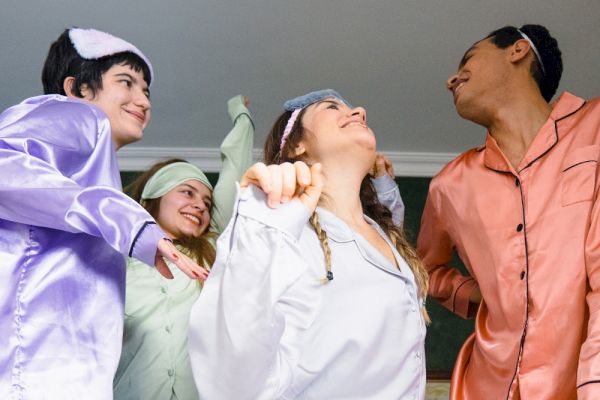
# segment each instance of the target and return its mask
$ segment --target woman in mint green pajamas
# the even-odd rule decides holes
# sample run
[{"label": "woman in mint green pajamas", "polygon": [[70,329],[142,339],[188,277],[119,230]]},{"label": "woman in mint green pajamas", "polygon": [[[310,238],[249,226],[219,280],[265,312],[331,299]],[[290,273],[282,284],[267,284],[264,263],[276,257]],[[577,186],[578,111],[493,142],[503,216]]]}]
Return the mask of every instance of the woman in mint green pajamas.
[{"label": "woman in mint green pajamas", "polygon": [[[176,268],[171,269],[175,279],[165,279],[153,268],[135,259],[128,259],[127,271],[125,321],[122,354],[114,381],[114,399],[168,399],[191,400],[198,399],[198,394],[193,380],[187,348],[187,333],[190,308],[200,294],[201,288],[198,281],[190,280]],[[231,216],[236,190],[236,183],[252,162],[252,154],[254,127],[245,98],[237,96],[228,101],[228,111],[234,126],[221,144],[223,166],[214,190],[204,174],[192,164],[174,159],[159,163],[140,176],[131,186],[133,190],[132,196],[144,206],[180,249],[187,253],[201,265],[209,269],[215,257],[214,240],[227,224]]]}]

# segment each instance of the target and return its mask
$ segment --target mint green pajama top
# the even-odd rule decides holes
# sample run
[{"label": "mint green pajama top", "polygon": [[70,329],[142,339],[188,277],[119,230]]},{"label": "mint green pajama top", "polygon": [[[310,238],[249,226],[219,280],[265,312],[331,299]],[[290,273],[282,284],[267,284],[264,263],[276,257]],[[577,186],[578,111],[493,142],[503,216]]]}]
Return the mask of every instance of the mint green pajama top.
[{"label": "mint green pajama top", "polygon": [[[114,380],[114,395],[116,400],[133,399],[147,400],[162,399],[197,400],[198,396],[192,375],[187,345],[188,322],[191,307],[199,295],[201,289],[198,282],[189,278],[176,267],[172,266],[173,280],[164,279],[154,267],[129,258],[127,268],[125,314],[122,354]],[[252,163],[252,156],[254,128],[249,111],[244,105],[242,96],[236,96],[228,101],[228,111],[234,126],[221,145],[221,158],[223,163],[218,182],[214,188],[210,230],[219,234],[225,227],[231,216],[236,193],[235,183]]]}]

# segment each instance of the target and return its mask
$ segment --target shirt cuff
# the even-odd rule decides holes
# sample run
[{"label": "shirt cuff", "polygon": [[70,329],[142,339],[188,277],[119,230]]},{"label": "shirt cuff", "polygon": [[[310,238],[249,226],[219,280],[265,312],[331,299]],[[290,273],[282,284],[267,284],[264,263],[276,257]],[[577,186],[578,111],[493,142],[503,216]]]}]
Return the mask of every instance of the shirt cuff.
[{"label": "shirt cuff", "polygon": [[274,209],[267,206],[267,195],[260,189],[253,185],[244,188],[238,196],[239,200],[237,209],[237,213],[245,217],[253,219],[263,224],[287,233],[298,240],[305,226],[311,215],[311,211],[299,201],[293,201],[279,205],[279,207]]},{"label": "shirt cuff", "polygon": [[161,240],[168,237],[158,226],[155,222],[147,221],[141,228],[134,239],[130,249],[129,256],[152,266],[155,265],[155,259],[159,240]]},{"label": "shirt cuff", "polygon": [[244,104],[243,97],[242,95],[238,95],[228,100],[228,113],[232,121],[234,124],[239,115],[246,114],[251,120],[251,116],[249,111]]},{"label": "shirt cuff", "polygon": [[375,189],[378,194],[383,194],[395,190],[397,186],[393,178],[387,174],[379,177],[374,178],[372,177],[370,178],[373,184]]},{"label": "shirt cuff", "polygon": [[474,278],[466,278],[463,283],[459,285],[454,294],[453,299],[453,312],[465,319],[471,318],[477,313],[478,305],[470,302],[469,299],[472,292],[478,285]]}]

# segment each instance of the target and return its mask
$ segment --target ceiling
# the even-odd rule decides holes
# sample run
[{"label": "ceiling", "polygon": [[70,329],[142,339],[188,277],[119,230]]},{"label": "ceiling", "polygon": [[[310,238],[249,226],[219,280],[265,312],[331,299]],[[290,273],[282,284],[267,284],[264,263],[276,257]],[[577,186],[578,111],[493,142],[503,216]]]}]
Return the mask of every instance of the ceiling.
[{"label": "ceiling", "polygon": [[390,152],[425,153],[456,153],[482,143],[484,130],[457,117],[444,83],[468,47],[494,29],[510,24],[539,23],[545,25],[558,40],[563,53],[565,67],[559,91],[568,90],[586,99],[600,94],[600,1],[594,0],[338,0],[313,1],[256,0],[252,1],[164,0],[126,1],[5,0],[0,16],[0,109],[41,93],[40,71],[49,45],[67,26],[94,27],[122,37],[138,46],[153,62],[157,78],[152,87],[153,117],[143,140],[134,147],[216,148],[231,125],[226,113],[226,100],[239,92],[249,96],[257,130],[255,147],[261,147],[266,132],[280,111],[283,100],[312,90],[328,87],[335,88],[354,105],[362,105],[367,109],[369,123],[377,135],[379,149]]}]

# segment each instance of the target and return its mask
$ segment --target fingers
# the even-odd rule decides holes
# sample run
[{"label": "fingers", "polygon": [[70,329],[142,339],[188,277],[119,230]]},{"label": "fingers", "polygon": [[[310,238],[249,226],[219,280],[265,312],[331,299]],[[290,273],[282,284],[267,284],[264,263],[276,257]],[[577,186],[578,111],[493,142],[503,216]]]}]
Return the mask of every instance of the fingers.
[{"label": "fingers", "polygon": [[[287,162],[279,165],[275,164],[266,166],[262,163],[257,163],[247,170],[242,178],[240,186],[243,188],[251,184],[255,185],[262,189],[267,195],[267,204],[272,208],[276,208],[282,203],[288,202],[302,194],[305,188],[313,183],[313,171],[304,162],[298,161],[293,164]],[[322,184],[321,182],[316,199],[318,200],[320,193]],[[320,166],[318,168],[319,173],[320,175]]]},{"label": "fingers", "polygon": [[391,161],[386,157],[379,153],[376,156],[375,162],[369,173],[374,177],[380,177],[386,174],[395,178],[393,165]]},{"label": "fingers", "polygon": [[205,280],[208,276],[208,271],[197,264],[184,254],[180,252],[180,256],[178,260],[174,262],[177,267],[189,277],[192,279],[198,279]]},{"label": "fingers", "polygon": [[322,167],[320,163],[316,163],[310,167],[310,172],[311,180],[309,184],[305,187],[303,191],[299,197],[301,202],[308,208],[312,211],[316,208],[322,191],[323,185]]},{"label": "fingers", "polygon": [[157,247],[157,255],[155,259],[155,265],[159,273],[168,279],[173,279],[172,273],[163,258],[166,258],[170,261],[189,277],[193,279],[206,279],[208,275],[208,272],[194,262],[188,257],[182,253],[168,240],[160,240]]},{"label": "fingers", "polygon": [[157,250],[157,254],[155,260],[155,266],[158,272],[164,277],[168,279],[173,279],[174,277],[171,272],[163,258],[162,255],[161,256]]},{"label": "fingers", "polygon": [[241,180],[240,185],[241,188],[244,188],[251,184],[255,184],[257,186],[266,193],[268,193],[272,190],[269,170],[265,164],[261,162],[258,162],[251,166],[244,174]]},{"label": "fingers", "polygon": [[375,177],[379,177],[383,176],[386,172],[385,163],[385,157],[382,155],[378,153],[376,156],[375,162],[373,167],[371,170],[371,175]]},{"label": "fingers", "polygon": [[243,100],[244,106],[248,107],[249,103],[250,105],[250,101],[249,97],[245,96],[243,96]]},{"label": "fingers", "polygon": [[298,160],[294,165],[296,177],[296,181],[299,187],[303,188],[307,186],[311,183],[311,171],[307,164]]},{"label": "fingers", "polygon": [[269,165],[267,167],[270,179],[271,191],[267,193],[269,207],[275,208],[279,205],[282,196],[283,178],[283,170],[280,165]]},{"label": "fingers", "polygon": [[393,165],[391,161],[386,157],[384,157],[385,163],[385,170],[388,175],[393,178],[395,178],[395,173]]},{"label": "fingers", "polygon": [[296,191],[297,187],[297,177],[296,166],[288,162],[280,164],[282,181],[281,182],[282,186],[281,189],[281,203],[285,203],[290,201]]}]

